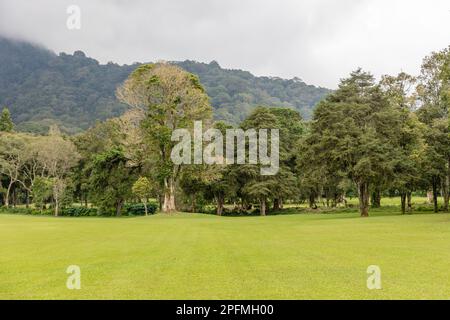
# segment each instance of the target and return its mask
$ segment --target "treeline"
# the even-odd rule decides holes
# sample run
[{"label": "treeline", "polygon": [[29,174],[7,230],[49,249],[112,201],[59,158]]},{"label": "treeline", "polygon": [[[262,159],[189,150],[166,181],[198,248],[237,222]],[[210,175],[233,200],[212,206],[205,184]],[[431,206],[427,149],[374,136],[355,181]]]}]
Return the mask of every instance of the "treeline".
[{"label": "treeline", "polygon": [[[131,108],[123,116],[98,123],[89,130],[74,136],[66,136],[53,126],[47,135],[34,135],[14,132],[8,111],[4,110],[0,122],[0,172],[2,176],[2,200],[6,207],[33,202],[38,210],[50,205],[56,215],[75,202],[96,206],[98,214],[121,215],[127,204],[141,202],[147,214],[148,200],[157,198],[161,212],[187,211],[200,212],[214,206],[216,215],[261,213],[281,210],[287,202],[306,202],[314,209],[321,200],[330,207],[345,206],[348,195],[358,195],[361,215],[368,216],[370,206],[378,207],[384,193],[400,195],[402,212],[412,211],[411,193],[432,191],[435,211],[448,211],[450,168],[450,47],[424,58],[420,76],[416,77],[402,73],[396,76],[384,76],[378,83],[370,73],[358,69],[340,82],[339,88],[317,104],[312,121],[304,121],[298,112],[287,108],[258,107],[238,126],[243,129],[280,129],[280,169],[275,176],[261,176],[260,165],[223,165],[219,164],[175,165],[170,156],[176,143],[171,140],[173,130],[182,128],[192,131],[194,121],[203,121],[205,129],[212,126],[222,132],[231,127],[223,122],[214,122],[209,98],[198,77],[172,64],[152,64],[138,67],[117,90],[117,99]],[[437,204],[440,196],[444,199],[442,207]]]}]

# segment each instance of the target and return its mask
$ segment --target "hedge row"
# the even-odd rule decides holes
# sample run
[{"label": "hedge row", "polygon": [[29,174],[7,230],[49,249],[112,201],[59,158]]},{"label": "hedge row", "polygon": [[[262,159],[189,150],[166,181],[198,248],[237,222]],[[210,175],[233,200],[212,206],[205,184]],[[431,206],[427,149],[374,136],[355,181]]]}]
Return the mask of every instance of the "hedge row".
[{"label": "hedge row", "polygon": [[[69,217],[82,217],[105,216],[115,216],[115,210],[104,210],[96,208],[76,207],[67,207],[62,209],[59,215]],[[33,215],[46,215],[50,216],[54,214],[54,211],[50,209],[40,210],[28,208],[12,208],[0,207],[0,213],[16,214]],[[127,216],[141,216],[145,215],[145,208],[143,204],[126,204],[123,210],[122,215]],[[149,214],[153,214],[157,211],[158,205],[155,203],[148,203],[147,206]]]}]

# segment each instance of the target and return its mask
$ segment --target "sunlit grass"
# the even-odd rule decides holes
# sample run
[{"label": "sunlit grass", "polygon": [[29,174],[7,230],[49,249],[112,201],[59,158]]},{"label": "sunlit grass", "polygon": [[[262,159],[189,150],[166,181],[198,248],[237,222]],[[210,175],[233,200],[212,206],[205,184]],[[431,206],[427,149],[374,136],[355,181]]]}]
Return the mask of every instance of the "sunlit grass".
[{"label": "sunlit grass", "polygon": [[[387,207],[382,209],[372,210],[370,218],[359,218],[356,209],[349,213],[325,214],[310,214],[236,218],[194,214],[160,215],[136,218],[65,218],[0,215],[0,240],[2,249],[0,259],[0,299],[262,299],[411,299],[450,298],[450,214],[430,214],[400,215],[397,207]],[[70,265],[79,265],[81,269],[82,290],[67,290],[65,269]],[[368,265],[379,265],[382,272],[382,290],[368,290],[366,286]]]}]

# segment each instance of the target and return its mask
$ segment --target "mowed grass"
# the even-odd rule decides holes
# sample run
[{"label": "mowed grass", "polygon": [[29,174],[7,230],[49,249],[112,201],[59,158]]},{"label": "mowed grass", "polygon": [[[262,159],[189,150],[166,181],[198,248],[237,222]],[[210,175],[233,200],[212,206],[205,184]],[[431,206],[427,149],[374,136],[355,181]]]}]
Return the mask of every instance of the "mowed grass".
[{"label": "mowed grass", "polygon": [[[436,214],[399,215],[398,208],[387,208],[371,212],[371,218],[359,218],[357,213],[288,215],[261,217],[240,217],[232,218],[190,214],[180,214],[171,216],[159,215],[135,218],[64,218],[0,215],[0,299],[434,299],[450,299],[450,214]],[[381,268],[382,290],[368,290],[366,284],[368,275],[366,271],[369,265],[377,265]],[[78,265],[81,269],[81,290],[67,290],[66,285],[68,265]]]}]

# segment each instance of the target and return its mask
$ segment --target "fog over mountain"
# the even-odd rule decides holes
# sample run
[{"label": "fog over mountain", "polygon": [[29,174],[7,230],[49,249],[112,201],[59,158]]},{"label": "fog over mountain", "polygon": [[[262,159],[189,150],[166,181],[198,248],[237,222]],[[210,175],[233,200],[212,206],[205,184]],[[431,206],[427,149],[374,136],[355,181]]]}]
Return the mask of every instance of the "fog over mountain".
[{"label": "fog over mountain", "polygon": [[[104,63],[111,61],[130,64],[136,61],[155,61],[161,59],[173,61],[193,60],[202,62],[219,61],[223,67],[248,70],[256,75],[267,75],[288,78],[300,76],[308,83],[335,89],[340,79],[359,67],[372,71],[377,76],[384,74],[394,74],[402,70],[413,74],[417,73],[422,58],[429,53],[446,47],[450,42],[450,4],[448,0],[423,1],[419,0],[248,0],[207,0],[154,0],[150,1],[140,0],[127,1],[119,0],[41,0],[37,1],[17,0],[0,0],[0,34],[39,43],[57,52],[72,52],[80,50]],[[81,11],[81,30],[68,30],[66,26],[67,8],[71,5],[77,5]]]}]

